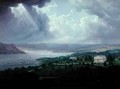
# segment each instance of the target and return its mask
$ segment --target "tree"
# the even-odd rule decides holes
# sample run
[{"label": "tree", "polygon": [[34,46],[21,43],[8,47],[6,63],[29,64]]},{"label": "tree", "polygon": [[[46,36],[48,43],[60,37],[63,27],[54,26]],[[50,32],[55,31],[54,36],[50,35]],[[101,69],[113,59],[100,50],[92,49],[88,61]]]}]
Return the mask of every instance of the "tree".
[{"label": "tree", "polygon": [[85,55],[85,61],[93,62],[91,61],[93,61],[93,57],[90,55]]},{"label": "tree", "polygon": [[110,65],[113,65],[113,62],[115,58],[112,54],[109,54],[107,57],[107,63],[108,61]]}]

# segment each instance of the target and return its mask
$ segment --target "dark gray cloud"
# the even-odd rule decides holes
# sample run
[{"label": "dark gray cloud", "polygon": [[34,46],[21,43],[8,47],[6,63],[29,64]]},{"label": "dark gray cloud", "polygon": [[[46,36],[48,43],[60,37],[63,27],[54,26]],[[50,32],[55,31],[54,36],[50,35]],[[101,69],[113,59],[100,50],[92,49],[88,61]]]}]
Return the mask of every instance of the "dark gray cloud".
[{"label": "dark gray cloud", "polygon": [[50,2],[52,0],[0,0],[1,11],[3,7],[4,8],[13,6],[17,6],[18,3],[22,3],[30,6],[34,5],[38,5],[39,7],[43,7],[44,6],[46,2]]},{"label": "dark gray cloud", "polygon": [[[32,6],[36,5],[40,8],[44,6],[47,2],[50,2],[50,0],[0,0],[0,41],[9,42],[30,42],[34,41],[32,42],[41,41],[47,39],[51,37],[51,33],[49,31],[49,20],[47,16],[45,16],[47,15],[41,12],[37,13],[37,12]],[[20,17],[19,18],[15,17],[15,15],[12,11],[10,7],[17,7],[19,3],[22,3],[30,18],[29,18],[24,14]]]},{"label": "dark gray cloud", "polygon": [[30,7],[34,5],[38,5],[39,7],[43,7],[44,6],[46,2],[50,2],[50,0],[0,0],[0,15],[5,15],[6,13],[10,13],[11,11],[12,10],[8,7],[15,7],[20,3],[25,4]]},{"label": "dark gray cloud", "polygon": [[[92,21],[89,25],[89,29],[88,34],[89,34],[87,38],[86,37],[86,41],[90,41],[90,40],[94,42],[97,42],[98,39],[101,43],[120,43],[120,34],[119,36],[120,30],[120,0],[73,0],[73,3],[79,13],[80,12],[83,10],[86,10],[90,15],[94,15],[98,17],[101,21],[100,20],[98,24],[96,23],[92,23]],[[101,23],[101,25],[97,25],[99,24]]]}]

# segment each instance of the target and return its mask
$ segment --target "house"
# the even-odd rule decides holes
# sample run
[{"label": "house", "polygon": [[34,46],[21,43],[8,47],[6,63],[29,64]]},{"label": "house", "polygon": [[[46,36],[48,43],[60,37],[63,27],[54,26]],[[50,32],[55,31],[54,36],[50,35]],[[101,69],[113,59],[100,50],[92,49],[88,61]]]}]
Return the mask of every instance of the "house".
[{"label": "house", "polygon": [[77,61],[77,57],[70,57],[69,60],[76,61]]},{"label": "house", "polygon": [[94,63],[102,63],[102,64],[107,60],[106,56],[102,55],[98,55],[94,57]]}]

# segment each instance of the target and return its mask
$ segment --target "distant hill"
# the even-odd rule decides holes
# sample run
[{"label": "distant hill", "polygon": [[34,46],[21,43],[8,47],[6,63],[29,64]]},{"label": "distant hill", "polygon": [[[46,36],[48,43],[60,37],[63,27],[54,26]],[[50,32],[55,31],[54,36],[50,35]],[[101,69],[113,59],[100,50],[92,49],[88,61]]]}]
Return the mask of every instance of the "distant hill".
[{"label": "distant hill", "polygon": [[78,52],[74,53],[70,56],[82,56],[89,55],[93,56],[98,55],[105,55],[106,56],[111,55],[115,57],[120,57],[120,49],[115,49],[111,50],[108,50],[100,52],[82,52],[84,53]]},{"label": "distant hill", "polygon": [[0,54],[24,54],[26,52],[24,52],[19,49],[13,44],[8,44],[0,43]]},{"label": "distant hill", "polygon": [[69,52],[67,51],[72,52],[101,52],[109,50],[118,49],[120,49],[120,44],[93,44],[95,45],[84,44],[80,45],[82,44],[54,44],[50,43],[52,44],[42,43],[40,44],[17,44],[17,46],[23,49],[39,50],[47,50],[59,52],[59,51],[62,52]]}]

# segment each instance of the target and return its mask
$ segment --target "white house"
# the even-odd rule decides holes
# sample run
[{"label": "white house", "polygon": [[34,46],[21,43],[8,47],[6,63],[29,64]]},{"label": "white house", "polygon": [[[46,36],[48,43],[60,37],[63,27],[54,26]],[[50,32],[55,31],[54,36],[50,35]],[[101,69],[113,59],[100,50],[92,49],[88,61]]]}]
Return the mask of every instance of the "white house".
[{"label": "white house", "polygon": [[76,61],[77,61],[77,57],[70,57],[69,60]]},{"label": "white house", "polygon": [[102,55],[98,55],[94,57],[94,63],[103,63],[107,60],[106,56]]}]

